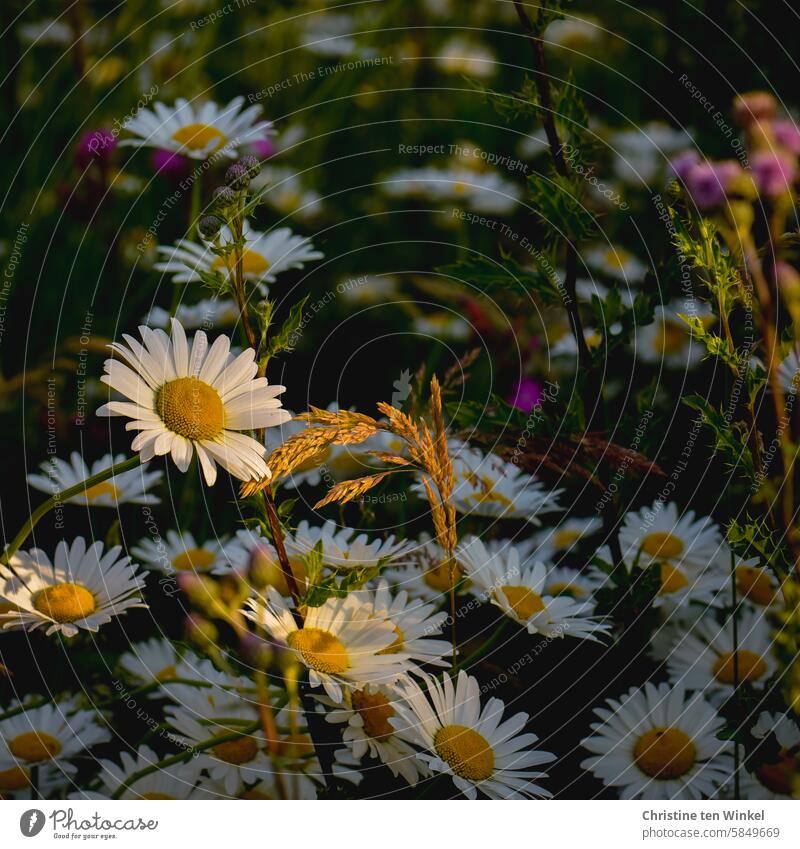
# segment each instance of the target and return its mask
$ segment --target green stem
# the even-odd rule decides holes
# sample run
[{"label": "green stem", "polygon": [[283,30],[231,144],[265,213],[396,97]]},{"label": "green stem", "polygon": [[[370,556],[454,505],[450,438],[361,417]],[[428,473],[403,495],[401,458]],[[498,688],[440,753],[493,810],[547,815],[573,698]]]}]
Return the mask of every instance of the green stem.
[{"label": "green stem", "polygon": [[117,801],[132,784],[155,772],[181,762],[193,756],[195,752],[203,751],[223,743],[235,740],[252,732],[259,728],[261,720],[256,720],[234,732],[212,737],[195,745],[190,749],[165,758],[133,773],[123,781],[110,798]]},{"label": "green stem", "polygon": [[88,489],[117,475],[137,467],[142,463],[138,454],[121,463],[112,466],[60,492],[56,493],[34,510],[30,517],[6,548],[0,560],[0,565],[8,565],[11,558],[19,549],[44,515],[59,505],[67,503],[73,497],[85,494]]},{"label": "green stem", "polygon": [[453,675],[462,669],[467,670],[478,660],[487,655],[490,650],[494,647],[508,627],[510,619],[504,617],[500,624],[488,640],[466,658],[453,667]]}]

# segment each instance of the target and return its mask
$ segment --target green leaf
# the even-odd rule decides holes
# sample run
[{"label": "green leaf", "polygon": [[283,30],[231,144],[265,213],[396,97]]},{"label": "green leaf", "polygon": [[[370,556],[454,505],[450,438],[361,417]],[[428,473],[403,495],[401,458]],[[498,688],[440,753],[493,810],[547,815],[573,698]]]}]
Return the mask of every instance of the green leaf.
[{"label": "green leaf", "polygon": [[539,296],[545,304],[561,303],[562,297],[557,276],[550,258],[540,253],[540,263],[537,267],[523,266],[509,256],[503,254],[501,262],[487,257],[473,256],[435,269],[440,274],[467,282],[483,292],[493,293],[499,290],[506,290],[529,295],[534,294]]},{"label": "green leaf", "polygon": [[566,237],[576,241],[585,241],[595,232],[595,217],[584,203],[586,185],[583,180],[569,176],[533,174],[528,177],[528,191],[535,212],[540,218],[547,234],[548,240],[553,243],[561,241]]}]

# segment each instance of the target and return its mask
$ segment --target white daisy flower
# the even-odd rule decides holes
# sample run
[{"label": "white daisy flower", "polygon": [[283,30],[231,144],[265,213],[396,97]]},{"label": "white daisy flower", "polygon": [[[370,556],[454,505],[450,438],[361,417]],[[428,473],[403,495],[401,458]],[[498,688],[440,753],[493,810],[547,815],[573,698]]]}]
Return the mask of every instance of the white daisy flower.
[{"label": "white daisy flower", "polygon": [[[128,785],[119,797],[122,800],[170,800],[199,798],[195,788],[200,772],[199,758],[190,757],[187,761],[178,763],[167,767],[162,767]],[[159,762],[161,758],[144,744],[137,749],[135,757],[125,751],[120,752],[120,765],[110,760],[100,760],[99,765],[99,776],[103,784],[103,791],[106,798],[111,798],[121,785],[138,771],[148,768]]]},{"label": "white daisy flower", "polygon": [[430,167],[414,169],[402,169],[388,175],[380,186],[390,197],[421,199],[442,203],[455,204],[480,212],[496,214],[504,214],[512,211],[517,207],[521,194],[517,185],[492,171],[476,172],[462,166],[445,169]]},{"label": "white daisy flower", "polygon": [[541,530],[532,536],[537,558],[544,561],[555,560],[570,555],[575,547],[588,537],[598,532],[602,527],[602,520],[596,516],[588,518],[566,518],[555,527]]},{"label": "white daisy flower", "polygon": [[[451,569],[439,545],[433,540],[423,537],[408,554],[406,560],[408,565],[392,567],[382,570],[381,575],[397,591],[407,592],[409,597],[439,604],[448,601],[451,588]],[[453,576],[456,585],[464,578],[464,571],[461,564],[457,564]],[[465,587],[470,583],[466,580]]]},{"label": "white daisy flower", "polygon": [[626,184],[635,186],[663,184],[665,175],[668,170],[669,160],[676,154],[687,149],[693,142],[691,134],[685,130],[672,128],[662,122],[653,121],[636,128],[616,131],[609,135],[609,145],[614,155],[612,169],[615,175]]},{"label": "white daisy flower", "polygon": [[[159,504],[161,498],[147,491],[160,484],[163,475],[162,471],[147,472],[146,464],[122,473],[89,488],[82,494],[74,496],[67,502],[98,507],[110,507],[115,508],[124,503],[147,504]],[[89,466],[78,452],[72,452],[69,462],[53,457],[40,465],[41,474],[27,475],[28,483],[36,489],[52,495],[63,491],[116,464],[120,464],[127,459],[125,455],[106,455]]]},{"label": "white daisy flower", "polygon": [[270,587],[265,598],[248,599],[244,615],[266,629],[273,639],[284,641],[296,657],[309,671],[309,681],[312,687],[322,686],[330,699],[339,704],[343,698],[343,689],[361,688],[367,684],[389,685],[414,668],[406,653],[385,653],[396,640],[397,636],[391,622],[371,617],[371,607],[351,595],[343,599],[329,599],[320,607],[308,609],[302,628],[298,628],[290,609],[282,597]]},{"label": "white daisy flower", "polygon": [[571,16],[555,20],[548,24],[543,36],[544,42],[550,46],[554,45],[566,48],[572,53],[581,53],[602,39],[605,34],[604,29],[598,19],[590,16]]},{"label": "white daisy flower", "polygon": [[[289,269],[303,268],[305,263],[323,258],[324,254],[316,250],[308,238],[294,233],[286,227],[264,232],[254,230],[246,219],[243,232],[246,244],[242,254],[242,268],[245,279],[250,283],[258,285],[262,293],[267,292],[264,284],[275,282],[279,274]],[[154,269],[172,275],[173,284],[202,282],[201,272],[208,273],[221,272],[232,276],[234,272],[235,256],[222,257],[215,254],[210,243],[201,244],[187,239],[180,239],[172,246],[158,246],[157,251],[165,259],[155,264]],[[225,225],[220,231],[220,242],[223,247],[233,242],[233,235]]]},{"label": "white daisy flower", "polygon": [[539,562],[527,567],[521,567],[519,553],[514,547],[506,548],[502,554],[491,554],[479,538],[473,537],[459,544],[457,555],[459,562],[463,563],[479,597],[488,599],[508,616],[527,629],[530,634],[538,633],[550,638],[572,636],[599,642],[599,638],[608,634],[610,626],[591,618],[592,605],[577,601],[569,595],[548,596],[544,594],[548,575],[546,566]]},{"label": "white daisy flower", "polygon": [[383,651],[387,654],[402,653],[419,663],[441,666],[448,666],[450,661],[443,656],[452,654],[452,644],[446,640],[430,638],[440,634],[448,614],[444,612],[436,613],[434,605],[411,600],[407,591],[402,589],[393,596],[389,589],[389,582],[384,578],[380,578],[374,591],[370,590],[357,590],[354,594],[362,601],[372,606],[372,617],[387,621],[394,628],[395,640],[388,649]]},{"label": "white daisy flower", "polygon": [[530,769],[555,760],[551,753],[529,749],[538,739],[534,733],[520,734],[529,719],[527,714],[521,712],[502,722],[505,705],[500,699],[492,698],[481,708],[478,681],[461,670],[454,687],[452,679],[446,674],[442,683],[426,675],[424,691],[412,678],[403,682],[401,689],[405,702],[395,704],[402,723],[409,730],[400,732],[425,751],[418,756],[433,772],[450,774],[457,789],[471,799],[476,799],[478,791],[492,799],[511,799],[552,795],[535,782],[547,775]]},{"label": "white daisy flower", "polygon": [[342,280],[337,286],[337,292],[347,304],[358,306],[378,303],[385,304],[400,298],[400,279],[394,275],[386,274],[366,274],[351,276]]},{"label": "white daisy flower", "polygon": [[[554,340],[549,352],[551,356],[556,357],[565,356],[578,357],[578,347],[574,334],[570,331],[562,335],[556,340]],[[583,331],[586,344],[591,351],[598,349],[603,345],[604,336],[601,332],[592,327],[585,327]]]},{"label": "white daisy flower", "polygon": [[667,563],[676,567],[681,563],[700,569],[705,569],[718,557],[723,540],[719,530],[709,517],[696,519],[694,511],[690,510],[679,516],[677,505],[673,502],[657,502],[650,507],[627,513],[619,533],[619,540],[623,559],[629,567],[647,568],[653,563]]},{"label": "white daisy flower", "polygon": [[357,52],[357,43],[352,34],[357,28],[351,15],[326,11],[305,17],[302,23],[302,30],[300,36],[300,45],[316,55],[332,58],[339,58],[352,55]]},{"label": "white daisy flower", "polygon": [[[272,772],[271,762],[265,750],[266,742],[263,731],[259,727],[197,753],[195,759],[197,768],[205,770],[211,778],[220,782],[228,794],[232,795],[240,788],[242,783],[254,783]],[[220,712],[211,711],[198,715],[182,706],[171,706],[166,708],[165,715],[169,723],[178,733],[178,739],[188,748],[212,738],[233,734],[252,723],[258,718],[255,710],[250,706],[232,701],[221,706]]]},{"label": "white daisy flower", "polygon": [[221,575],[234,570],[239,571],[247,566],[249,554],[239,539],[227,540],[209,540],[200,545],[189,531],[180,533],[173,530],[167,530],[166,537],[144,538],[130,550],[145,565],[154,570],[169,573],[195,572]]},{"label": "white daisy flower", "polygon": [[172,108],[160,102],[154,102],[153,109],[143,108],[125,122],[125,129],[134,134],[134,138],[123,139],[118,144],[136,147],[153,147],[172,151],[193,159],[204,160],[213,155],[236,159],[239,148],[255,141],[265,139],[273,133],[270,121],[259,120],[262,108],[258,103],[243,110],[244,97],[237,97],[224,107],[210,101],[197,106],[183,98],[178,98]]},{"label": "white daisy flower", "polygon": [[547,569],[543,595],[555,597],[562,596],[567,596],[572,598],[576,601],[593,605],[592,595],[601,583],[592,573],[584,572],[569,567],[553,566]]},{"label": "white daisy flower", "polygon": [[796,395],[800,387],[800,356],[796,350],[792,349],[787,356],[781,363],[778,368],[779,380],[784,392]]},{"label": "white daisy flower", "polygon": [[771,654],[772,644],[771,629],[764,615],[746,609],[738,619],[737,641],[734,641],[733,624],[730,618],[722,625],[707,617],[699,620],[687,631],[685,624],[676,621],[665,627],[664,632],[654,644],[654,653],[665,657],[670,680],[687,688],[704,692],[709,701],[715,704],[722,702],[732,694],[737,674],[739,682],[757,685],[765,682],[775,670],[775,662]]},{"label": "white daisy flower", "polygon": [[284,166],[270,166],[262,169],[261,173],[251,182],[253,192],[264,190],[261,195],[265,204],[284,216],[306,222],[313,219],[322,213],[324,209],[321,196],[315,191],[305,186],[300,177],[291,169]]},{"label": "white daisy flower", "polygon": [[354,529],[344,527],[337,530],[335,523],[331,520],[327,520],[322,527],[313,526],[304,520],[298,526],[294,533],[285,537],[286,552],[303,559],[311,553],[319,542],[322,546],[323,565],[333,569],[371,569],[397,560],[408,552],[414,545],[414,541],[404,540],[395,541],[393,534],[385,540],[375,539],[370,541],[366,534],[359,534],[353,539]]},{"label": "white daisy flower", "polygon": [[342,738],[348,753],[359,762],[367,755],[385,764],[396,778],[401,777],[411,786],[416,785],[420,777],[429,775],[428,767],[418,758],[414,749],[396,730],[403,726],[395,704],[402,698],[393,688],[384,688],[368,685],[362,689],[347,691],[341,704],[336,704],[322,696],[318,699],[330,708],[326,713],[326,721],[331,724],[346,725],[342,732]]},{"label": "white daisy flower", "polygon": [[416,333],[431,337],[437,340],[444,340],[457,342],[469,339],[472,334],[472,325],[460,315],[446,311],[440,311],[433,313],[417,316],[413,321],[413,328]]},{"label": "white daisy flower", "polygon": [[[124,653],[119,660],[119,667],[124,673],[127,679],[138,685],[146,685],[168,681],[177,677],[177,667],[180,659],[176,648],[170,641],[165,639],[154,638],[147,641],[131,645],[131,650]],[[154,692],[150,696],[156,699],[161,694]]]},{"label": "white daisy flower", "polygon": [[723,543],[717,557],[708,572],[715,578],[717,592],[710,601],[711,606],[728,609],[733,607],[733,593],[731,583],[731,569],[733,564],[736,589],[736,603],[755,610],[773,609],[780,606],[782,602],[781,584],[772,570],[767,566],[763,566],[760,557],[744,558],[734,553]]},{"label": "white daisy flower", "polygon": [[468,40],[458,35],[447,40],[440,48],[438,54],[435,58],[435,65],[444,73],[467,76],[482,79],[488,79],[496,73],[498,64],[496,56],[488,47],[475,41]]},{"label": "white daisy flower", "polygon": [[687,303],[674,301],[667,305],[658,305],[655,309],[653,322],[637,329],[637,334],[633,342],[637,356],[644,362],[662,364],[667,367],[684,368],[700,361],[706,353],[705,345],[691,336],[689,327],[680,315],[692,315],[700,318],[707,328],[716,321],[707,303]]},{"label": "white daisy flower", "polygon": [[10,569],[1,572],[5,579],[0,586],[0,600],[15,606],[10,611],[0,614],[0,622],[4,629],[22,628],[28,631],[44,626],[48,635],[61,631],[66,637],[73,637],[82,629],[96,633],[101,626],[133,607],[147,607],[140,594],[144,588],[144,579],[138,576],[129,556],[120,557],[121,547],[115,546],[104,552],[104,544],[98,541],[87,547],[85,539],[79,536],[70,544],[63,540],[57,545],[53,564],[41,549],[32,549],[28,552],[18,552],[11,560]]},{"label": "white daisy flower", "polygon": [[209,659],[187,654],[176,664],[176,674],[161,682],[161,694],[172,700],[180,708],[196,717],[215,716],[226,716],[228,710],[234,710],[246,705],[254,706],[256,702],[255,685],[241,677],[236,677],[217,669]]},{"label": "white daisy flower", "polygon": [[608,276],[626,283],[634,283],[640,281],[644,276],[647,270],[647,266],[634,256],[620,246],[608,245],[596,245],[586,249],[582,256],[588,266],[594,270],[602,272]]},{"label": "white daisy flower", "polygon": [[655,685],[649,682],[641,689],[633,688],[619,700],[607,699],[608,708],[597,708],[594,712],[602,721],[591,725],[593,735],[582,740],[580,744],[594,755],[581,763],[582,768],[590,770],[607,786],[617,787],[621,799],[700,799],[714,796],[730,775],[730,743],[715,737],[725,722],[699,693],[688,697],[683,686]]},{"label": "white daisy flower", "polygon": [[233,476],[246,481],[270,477],[265,448],[249,435],[239,432],[278,425],[289,418],[276,396],[285,391],[283,386],[270,386],[265,377],[255,378],[258,371],[254,350],[249,348],[235,358],[230,354],[230,338],[220,334],[210,348],[204,331],[198,331],[190,348],[182,325],[173,319],[171,340],[164,331],[140,327],[143,345],[129,335],[123,335],[127,345],[112,343],[112,349],[121,359],[106,359],[102,381],[130,400],[108,402],[97,411],[100,416],[124,416],[132,419],[125,429],[140,431],[131,446],[145,461],[169,453],[180,470],[185,473],[196,451],[207,484],[213,485],[217,477],[216,462],[227,469]]},{"label": "white daisy flower", "polygon": [[[523,519],[535,525],[541,524],[540,515],[560,509],[556,501],[562,490],[547,491],[541,482],[515,465],[492,455],[484,455],[479,451],[471,448],[467,450],[459,449],[452,453],[455,484],[452,502],[457,511],[466,515],[472,515],[511,519]],[[422,482],[417,482],[411,488],[423,498],[428,498]]]},{"label": "white daisy flower", "polygon": [[[215,298],[201,300],[194,304],[180,304],[175,313],[175,317],[185,329],[207,329],[233,325],[240,319],[240,313],[235,301],[229,298]],[[171,321],[170,312],[162,307],[154,306],[143,319],[142,323],[150,327],[165,329],[169,329]]]},{"label": "white daisy flower", "polygon": [[762,711],[751,732],[754,737],[761,740],[769,740],[778,746],[777,756],[764,761],[753,772],[741,774],[740,793],[742,798],[758,800],[763,799],[797,799],[797,793],[793,786],[800,771],[800,730],[795,719],[787,714]]},{"label": "white daisy flower", "polygon": [[77,768],[69,761],[85,750],[112,738],[108,729],[98,724],[98,714],[88,710],[78,710],[73,702],[67,701],[28,709],[0,722],[0,770],[5,776],[6,783],[11,783],[15,775],[19,783],[26,777],[29,782],[31,768],[37,767],[57,767],[62,773],[73,774]]}]

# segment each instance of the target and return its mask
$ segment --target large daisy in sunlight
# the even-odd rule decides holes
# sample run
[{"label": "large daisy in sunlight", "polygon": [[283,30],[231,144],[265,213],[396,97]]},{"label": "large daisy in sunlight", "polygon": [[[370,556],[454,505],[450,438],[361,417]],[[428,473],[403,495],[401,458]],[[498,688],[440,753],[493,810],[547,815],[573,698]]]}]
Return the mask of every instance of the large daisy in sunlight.
[{"label": "large daisy in sunlight", "polygon": [[53,564],[41,549],[18,553],[11,559],[10,568],[0,572],[5,580],[0,586],[0,600],[10,606],[8,612],[0,613],[0,624],[4,629],[22,628],[28,630],[45,627],[48,635],[59,631],[70,638],[82,629],[95,632],[102,626],[132,607],[146,607],[140,595],[145,583],[127,556],[120,557],[122,547],[116,546],[104,551],[103,542],[96,542],[88,547],[84,538],[78,537],[70,544],[63,540],[57,545]]},{"label": "large daisy in sunlight", "polygon": [[[255,284],[273,283],[280,273],[292,268],[302,268],[306,262],[323,258],[324,254],[316,250],[308,238],[294,233],[286,226],[265,233],[253,229],[248,221],[244,221],[244,236],[246,243],[242,257],[242,268],[245,279]],[[201,272],[212,273],[218,271],[232,275],[236,258],[232,252],[227,258],[216,255],[209,244],[202,244],[186,239],[179,239],[174,246],[158,246],[157,250],[164,258],[153,267],[159,271],[171,274],[174,283],[202,282]],[[220,232],[220,241],[223,246],[231,244],[234,238],[226,225]]]},{"label": "large daisy in sunlight", "polygon": [[425,689],[412,679],[407,679],[399,689],[405,700],[394,703],[403,725],[397,724],[398,732],[423,750],[419,756],[433,772],[449,774],[457,788],[470,799],[476,799],[478,791],[493,799],[519,799],[532,796],[551,796],[549,792],[535,782],[547,775],[536,768],[555,759],[554,754],[529,748],[539,739],[532,733],[522,733],[528,720],[527,713],[518,713],[504,720],[505,704],[499,699],[491,698],[481,707],[479,682],[461,670],[455,683],[445,674],[442,683],[430,676],[425,676]]},{"label": "large daisy in sunlight", "polygon": [[343,689],[358,689],[368,684],[383,685],[392,684],[414,667],[406,653],[387,652],[397,640],[397,633],[391,622],[385,619],[372,618],[372,604],[362,602],[352,595],[342,599],[330,599],[321,606],[308,608],[302,627],[298,627],[287,602],[271,587],[266,598],[249,599],[244,615],[266,629],[272,638],[285,642],[293,654],[309,669],[309,682],[312,687],[322,686],[330,699],[339,705],[343,698]]},{"label": "large daisy in sunlight", "polygon": [[606,706],[594,711],[601,721],[591,725],[593,734],[580,742],[593,755],[581,763],[582,768],[590,770],[607,786],[617,787],[621,799],[697,799],[712,797],[729,777],[731,764],[725,754],[731,750],[730,742],[716,738],[725,722],[699,692],[689,697],[683,685],[661,684],[657,687],[648,682],[643,689],[633,688],[618,700],[609,699]]},{"label": "large daisy in sunlight", "polygon": [[119,144],[137,147],[152,147],[172,151],[193,159],[205,160],[215,154],[229,158],[236,158],[240,147],[266,138],[273,133],[270,121],[258,120],[262,110],[258,103],[243,110],[244,97],[237,97],[224,106],[211,102],[193,104],[183,98],[177,99],[174,106],[170,107],[160,102],[155,102],[152,109],[142,108],[124,126],[135,137],[122,140]]},{"label": "large daisy in sunlight", "polygon": [[190,346],[181,323],[173,319],[171,339],[164,331],[140,327],[143,344],[127,334],[123,336],[127,344],[113,343],[110,348],[121,358],[106,360],[102,381],[126,397],[127,401],[111,401],[98,409],[98,415],[129,417],[126,429],[139,431],[131,446],[145,462],[156,456],[169,454],[182,473],[187,470],[196,452],[206,481],[211,486],[216,480],[218,463],[235,477],[246,481],[271,477],[264,446],[242,431],[279,425],[290,417],[276,397],[284,391],[283,386],[270,386],[265,377],[256,377],[258,370],[253,349],[249,348],[235,358],[230,351],[230,338],[221,334],[210,347],[204,331],[198,331]]}]

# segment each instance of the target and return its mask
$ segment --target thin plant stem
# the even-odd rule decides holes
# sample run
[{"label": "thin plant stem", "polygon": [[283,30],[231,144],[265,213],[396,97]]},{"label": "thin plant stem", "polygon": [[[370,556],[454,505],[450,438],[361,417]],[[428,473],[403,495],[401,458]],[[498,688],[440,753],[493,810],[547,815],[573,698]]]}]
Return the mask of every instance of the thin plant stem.
[{"label": "thin plant stem", "polygon": [[83,495],[92,487],[122,473],[141,465],[141,459],[138,454],[121,463],[113,465],[66,489],[56,493],[36,508],[17,534],[8,545],[0,560],[0,565],[6,565],[32,532],[34,528],[45,515],[56,507],[76,496]]},{"label": "thin plant stem", "polygon": [[497,643],[508,627],[509,623],[509,619],[504,617],[491,636],[482,645],[463,660],[454,666],[453,672],[455,673],[461,670],[467,670],[479,660],[486,656],[489,652]]}]

